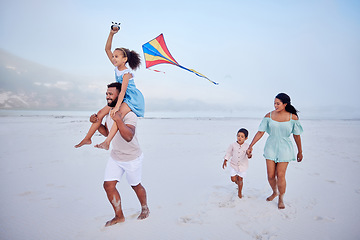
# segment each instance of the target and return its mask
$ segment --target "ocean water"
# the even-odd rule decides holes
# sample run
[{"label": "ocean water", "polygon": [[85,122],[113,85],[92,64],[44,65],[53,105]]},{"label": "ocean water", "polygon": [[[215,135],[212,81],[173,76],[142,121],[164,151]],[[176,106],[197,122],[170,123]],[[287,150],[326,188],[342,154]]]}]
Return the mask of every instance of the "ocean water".
[{"label": "ocean water", "polygon": [[[260,119],[264,117],[267,112],[271,111],[271,108],[267,111],[257,109],[255,110],[233,111],[167,111],[159,112],[161,111],[147,112],[146,111],[144,119],[161,118],[235,118],[256,119]],[[82,117],[87,118],[98,111],[65,111],[43,110],[12,110],[0,109],[0,117],[15,116],[42,116],[65,117]],[[302,111],[298,113],[301,120],[360,120],[360,113],[356,112],[352,114],[339,114],[338,112],[320,111]]]}]

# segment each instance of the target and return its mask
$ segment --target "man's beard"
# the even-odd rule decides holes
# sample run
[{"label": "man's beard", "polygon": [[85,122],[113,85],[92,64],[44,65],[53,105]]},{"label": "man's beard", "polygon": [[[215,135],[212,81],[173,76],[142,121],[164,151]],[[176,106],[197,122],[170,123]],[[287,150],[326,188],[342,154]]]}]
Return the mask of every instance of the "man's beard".
[{"label": "man's beard", "polygon": [[115,99],[110,103],[108,103],[108,106],[112,108],[115,107],[118,99],[118,97],[115,98],[117,99]]}]

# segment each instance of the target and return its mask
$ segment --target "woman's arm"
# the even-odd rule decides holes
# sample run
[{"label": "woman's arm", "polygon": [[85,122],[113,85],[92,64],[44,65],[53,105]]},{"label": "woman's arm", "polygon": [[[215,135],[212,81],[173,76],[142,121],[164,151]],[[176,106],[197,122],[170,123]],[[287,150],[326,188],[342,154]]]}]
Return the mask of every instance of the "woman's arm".
[{"label": "woman's arm", "polygon": [[252,147],[261,139],[265,132],[259,131],[258,131],[254,137],[251,143],[248,148],[247,152],[248,156],[250,155],[251,157],[252,151]]},{"label": "woman's arm", "polygon": [[297,160],[299,162],[301,162],[303,158],[302,151],[301,136],[299,135],[293,135],[294,139],[298,149]]}]

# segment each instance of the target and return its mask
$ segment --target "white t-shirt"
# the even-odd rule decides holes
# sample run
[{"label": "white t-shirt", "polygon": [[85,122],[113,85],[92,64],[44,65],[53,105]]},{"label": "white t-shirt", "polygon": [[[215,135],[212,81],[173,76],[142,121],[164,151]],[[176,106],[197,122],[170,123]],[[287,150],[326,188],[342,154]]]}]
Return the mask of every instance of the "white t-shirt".
[{"label": "white t-shirt", "polygon": [[[119,132],[118,130],[117,132],[113,139],[111,143],[112,148],[111,153],[111,157],[115,160],[124,162],[133,160],[139,157],[142,153],[138,141],[136,131],[134,136],[132,140],[128,142],[124,139],[123,138]],[[133,125],[135,128],[137,125],[137,119],[138,119],[135,113],[131,112],[129,112],[124,118],[123,120],[126,125]],[[112,118],[108,115],[107,114],[106,119],[107,128],[110,130],[114,122]]]}]

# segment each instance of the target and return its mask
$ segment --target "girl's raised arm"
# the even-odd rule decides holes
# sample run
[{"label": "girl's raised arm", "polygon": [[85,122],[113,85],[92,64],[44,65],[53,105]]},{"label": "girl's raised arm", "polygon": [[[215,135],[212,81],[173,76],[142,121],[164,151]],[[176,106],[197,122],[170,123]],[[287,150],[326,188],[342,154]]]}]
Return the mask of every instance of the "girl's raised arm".
[{"label": "girl's raised arm", "polygon": [[120,30],[116,29],[118,30],[111,30],[108,37],[105,47],[105,51],[108,57],[112,64],[112,62],[113,54],[111,50],[112,42],[114,34],[115,34]]}]

